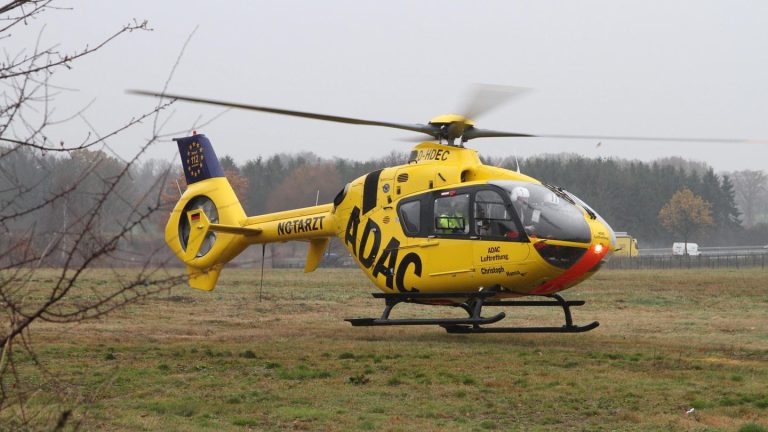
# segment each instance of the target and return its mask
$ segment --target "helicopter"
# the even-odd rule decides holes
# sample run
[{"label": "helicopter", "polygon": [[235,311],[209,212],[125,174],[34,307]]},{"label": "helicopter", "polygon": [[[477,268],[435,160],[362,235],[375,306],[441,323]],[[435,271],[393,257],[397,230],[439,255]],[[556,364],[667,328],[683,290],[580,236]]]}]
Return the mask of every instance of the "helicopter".
[{"label": "helicopter", "polygon": [[[309,243],[304,272],[315,271],[332,237],[338,237],[368,279],[381,291],[372,295],[385,301],[381,317],[346,319],[354,326],[438,325],[450,333],[580,333],[599,327],[597,320],[584,325],[574,324],[570,307],[586,304],[583,300],[566,300],[558,293],[591,278],[609,259],[617,246],[615,231],[594,209],[569,191],[518,172],[482,164],[477,151],[464,145],[471,139],[493,137],[541,137],[733,142],[737,139],[616,137],[573,135],[537,135],[481,129],[468,116],[453,114],[437,116],[425,124],[390,123],[139,90],[130,90],[135,94],[335,122],[402,129],[431,136],[432,140],[419,142],[411,151],[407,163],[374,171],[348,182],[331,203],[248,217],[223,172],[210,141],[203,133],[174,139],[178,146],[187,186],[171,213],[165,229],[165,241],[174,254],[187,266],[191,288],[212,291],[224,266],[251,245],[302,240]],[[489,317],[482,314],[484,306],[562,308],[564,318],[563,326],[493,326],[507,316],[503,311]],[[392,310],[401,303],[462,308],[467,317],[419,318],[391,318]]]}]

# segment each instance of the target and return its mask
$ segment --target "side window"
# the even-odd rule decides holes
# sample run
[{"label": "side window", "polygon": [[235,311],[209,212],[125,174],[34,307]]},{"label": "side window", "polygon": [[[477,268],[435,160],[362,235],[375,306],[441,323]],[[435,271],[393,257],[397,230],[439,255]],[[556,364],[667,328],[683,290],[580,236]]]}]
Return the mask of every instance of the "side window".
[{"label": "side window", "polygon": [[420,229],[420,201],[411,201],[401,205],[399,209],[400,220],[404,231],[407,235],[415,235],[419,233]]},{"label": "side window", "polygon": [[469,234],[469,194],[459,195],[447,196],[436,198],[434,204],[434,232],[437,234]]},{"label": "side window", "polygon": [[498,192],[489,190],[482,190],[475,193],[474,210],[474,220],[476,233],[482,237],[486,237],[505,238],[509,240],[521,240],[522,236],[513,217],[508,210],[502,197]]}]

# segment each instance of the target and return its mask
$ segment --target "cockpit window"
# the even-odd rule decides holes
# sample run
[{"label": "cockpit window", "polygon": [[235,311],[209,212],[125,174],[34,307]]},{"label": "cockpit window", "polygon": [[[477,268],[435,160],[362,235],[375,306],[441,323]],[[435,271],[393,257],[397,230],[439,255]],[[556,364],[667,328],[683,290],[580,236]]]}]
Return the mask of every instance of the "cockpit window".
[{"label": "cockpit window", "polygon": [[515,222],[511,213],[502,196],[497,191],[491,190],[480,190],[475,194],[474,205],[474,222],[476,226],[476,233],[482,238],[504,238],[510,240],[522,240],[522,236],[520,230]]},{"label": "cockpit window", "polygon": [[529,237],[587,243],[591,241],[591,234],[590,229],[581,210],[563,193],[559,193],[542,185],[533,183],[512,181],[495,181],[489,182],[501,187],[506,190],[510,197],[513,207]]},{"label": "cockpit window", "polygon": [[592,212],[595,218],[605,225],[608,229],[610,237],[611,244],[611,248],[615,249],[617,246],[616,234],[607,222],[598,213],[582,200],[572,193],[567,191],[564,191],[568,196],[572,198],[575,202],[587,210]]},{"label": "cockpit window", "polygon": [[420,215],[421,201],[410,201],[401,205],[399,210],[401,223],[406,234],[413,235],[417,234],[420,230]]},{"label": "cockpit window", "polygon": [[442,196],[435,199],[434,204],[434,232],[440,234],[465,234],[469,233],[469,225],[468,221],[469,213],[469,194],[462,194],[460,195],[454,195]]}]

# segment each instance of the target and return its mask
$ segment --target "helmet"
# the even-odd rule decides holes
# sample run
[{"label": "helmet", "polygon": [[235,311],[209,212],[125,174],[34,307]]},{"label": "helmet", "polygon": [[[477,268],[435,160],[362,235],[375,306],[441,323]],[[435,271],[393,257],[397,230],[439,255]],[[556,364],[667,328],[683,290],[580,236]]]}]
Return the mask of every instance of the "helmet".
[{"label": "helmet", "polygon": [[520,198],[526,198],[526,199],[530,197],[530,193],[528,189],[524,187],[518,186],[513,189],[511,193],[511,197],[513,202],[518,200]]}]

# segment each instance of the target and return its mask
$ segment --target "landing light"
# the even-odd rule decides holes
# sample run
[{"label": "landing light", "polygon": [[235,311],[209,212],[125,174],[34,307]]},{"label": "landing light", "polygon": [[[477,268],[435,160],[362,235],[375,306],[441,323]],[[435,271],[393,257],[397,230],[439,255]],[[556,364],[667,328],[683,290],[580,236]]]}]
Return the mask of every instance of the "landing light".
[{"label": "landing light", "polygon": [[594,247],[594,251],[596,254],[600,254],[602,251],[604,247],[602,244],[598,244]]}]

